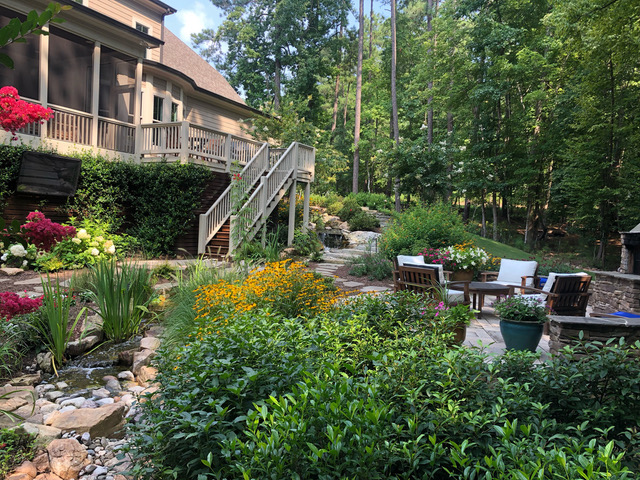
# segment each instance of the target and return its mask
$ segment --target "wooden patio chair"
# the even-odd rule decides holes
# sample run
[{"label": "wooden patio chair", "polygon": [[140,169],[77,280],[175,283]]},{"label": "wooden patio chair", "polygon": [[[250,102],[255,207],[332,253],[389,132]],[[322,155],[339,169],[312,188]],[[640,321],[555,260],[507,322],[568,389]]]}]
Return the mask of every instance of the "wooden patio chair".
[{"label": "wooden patio chair", "polygon": [[591,276],[583,272],[575,274],[570,274],[550,273],[543,289],[539,289],[525,286],[520,287],[521,290],[532,293],[523,295],[530,298],[537,298],[545,302],[547,306],[551,309],[553,315],[564,316],[586,316],[586,310],[589,298],[591,294],[588,290],[591,282]]},{"label": "wooden patio chair", "polygon": [[[412,291],[442,301],[451,305],[463,304],[470,305],[469,282],[449,282],[448,284],[442,285],[439,280],[439,273],[438,269],[425,266],[408,265],[406,266],[398,266],[398,273],[395,279],[395,291]],[[442,294],[446,292],[447,299],[442,299]],[[451,285],[457,289],[450,289]]]},{"label": "wooden patio chair", "polygon": [[[397,279],[399,274],[398,270],[399,266],[408,266],[424,268],[430,268],[438,270],[437,277],[440,284],[446,284],[449,280],[452,272],[445,270],[441,264],[425,264],[424,257],[420,255],[414,256],[399,255],[393,258],[394,271],[393,269],[394,287],[397,286]],[[398,291],[396,287],[394,291]]]}]

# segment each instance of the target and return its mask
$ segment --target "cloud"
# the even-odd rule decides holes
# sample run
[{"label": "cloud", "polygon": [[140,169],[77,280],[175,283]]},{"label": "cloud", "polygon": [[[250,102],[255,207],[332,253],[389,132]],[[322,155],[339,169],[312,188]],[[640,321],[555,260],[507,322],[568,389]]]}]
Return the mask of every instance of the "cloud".
[{"label": "cloud", "polygon": [[181,40],[190,45],[191,43],[191,34],[199,32],[206,28],[212,28],[216,26],[215,17],[215,13],[210,3],[208,8],[202,2],[195,2],[187,9],[180,9],[175,15],[175,19],[179,25],[176,33]]}]

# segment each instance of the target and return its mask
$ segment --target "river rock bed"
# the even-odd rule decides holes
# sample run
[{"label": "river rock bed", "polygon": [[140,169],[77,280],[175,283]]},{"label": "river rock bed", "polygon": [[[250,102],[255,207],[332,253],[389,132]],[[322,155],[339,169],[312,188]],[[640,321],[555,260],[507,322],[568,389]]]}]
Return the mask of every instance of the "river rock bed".
[{"label": "river rock bed", "polygon": [[[33,461],[25,463],[4,479],[9,480],[123,480],[127,478],[121,473],[130,467],[130,463],[117,457],[118,452],[126,442],[124,426],[128,422],[139,420],[138,405],[145,395],[154,393],[157,389],[153,382],[157,371],[149,365],[160,343],[161,327],[155,326],[146,332],[138,347],[121,355],[121,359],[130,360],[128,369],[119,371],[114,375],[103,375],[100,385],[94,385],[88,388],[80,388],[55,378],[44,380],[41,371],[17,377],[0,389],[0,395],[7,394],[0,402],[0,409],[11,412],[25,419],[22,426],[26,431],[37,435],[37,443],[41,448]],[[19,422],[3,416],[0,420],[0,427],[17,426]]]}]

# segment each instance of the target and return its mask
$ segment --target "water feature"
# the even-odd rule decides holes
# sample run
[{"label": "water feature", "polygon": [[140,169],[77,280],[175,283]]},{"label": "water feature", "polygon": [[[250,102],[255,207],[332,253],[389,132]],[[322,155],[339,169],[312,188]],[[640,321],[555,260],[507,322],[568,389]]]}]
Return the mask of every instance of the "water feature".
[{"label": "water feature", "polygon": [[328,229],[322,232],[318,232],[318,237],[324,246],[330,248],[343,248],[347,245],[345,239],[342,229]]},{"label": "water feature", "polygon": [[129,366],[119,365],[119,356],[120,352],[137,348],[140,343],[141,337],[137,336],[125,342],[116,344],[110,343],[106,343],[87,353],[74,358],[66,365],[58,371],[58,378],[53,375],[44,377],[47,382],[65,382],[73,389],[84,389],[99,388],[104,384],[103,377],[107,375],[117,376],[117,374],[129,368]]}]

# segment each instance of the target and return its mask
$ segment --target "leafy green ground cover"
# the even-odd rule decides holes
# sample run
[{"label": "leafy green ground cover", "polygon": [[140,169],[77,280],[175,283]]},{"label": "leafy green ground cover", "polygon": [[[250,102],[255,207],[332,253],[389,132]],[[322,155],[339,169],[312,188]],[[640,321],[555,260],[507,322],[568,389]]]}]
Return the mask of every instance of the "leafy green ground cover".
[{"label": "leafy green ground cover", "polygon": [[[142,417],[131,429],[134,472],[139,478],[170,479],[244,478],[303,479],[357,478],[377,479],[520,478],[570,479],[585,478],[634,478],[640,459],[640,443],[636,436],[640,413],[635,407],[640,396],[640,366],[635,358],[638,348],[588,345],[538,364],[536,354],[512,353],[490,359],[479,349],[450,347],[450,338],[440,334],[438,311],[421,297],[393,294],[338,301],[314,315],[283,316],[277,303],[230,303],[212,298],[205,314],[193,320],[192,330],[161,352],[158,359],[160,391],[141,405]],[[271,288],[284,288],[275,281],[260,284],[267,299]],[[184,297],[183,309],[194,308],[193,298]],[[306,293],[287,300],[304,305]],[[299,283],[318,281],[312,277]]]}]

